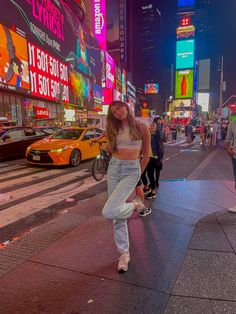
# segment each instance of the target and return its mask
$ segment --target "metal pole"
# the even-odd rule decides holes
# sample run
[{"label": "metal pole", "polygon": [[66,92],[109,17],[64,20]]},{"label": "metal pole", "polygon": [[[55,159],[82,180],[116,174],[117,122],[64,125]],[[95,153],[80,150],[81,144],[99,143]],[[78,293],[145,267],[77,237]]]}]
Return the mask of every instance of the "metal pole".
[{"label": "metal pole", "polygon": [[223,104],[223,55],[221,58],[221,66],[220,81],[220,85],[219,100],[219,108],[222,108]]}]

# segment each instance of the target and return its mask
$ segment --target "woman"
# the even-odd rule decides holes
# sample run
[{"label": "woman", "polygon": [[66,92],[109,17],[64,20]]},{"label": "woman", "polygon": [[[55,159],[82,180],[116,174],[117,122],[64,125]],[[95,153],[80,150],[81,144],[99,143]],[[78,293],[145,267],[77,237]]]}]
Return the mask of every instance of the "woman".
[{"label": "woman", "polygon": [[[148,129],[144,123],[137,123],[127,104],[121,101],[115,101],[110,104],[107,117],[106,137],[109,151],[112,155],[112,159],[110,160],[107,174],[108,192],[109,197],[103,209],[103,217],[113,220],[114,234],[115,242],[118,250],[121,254],[118,265],[118,272],[121,273],[128,271],[128,264],[130,260],[128,227],[127,220],[132,214],[134,210],[142,211],[145,206],[138,197],[131,202],[126,202],[129,197],[134,190],[142,172],[146,167],[149,160],[149,151],[150,135]],[[139,158],[141,150],[143,157],[141,163]]]},{"label": "woman", "polygon": [[[162,170],[162,164],[163,152],[158,138],[157,131],[156,133],[157,128],[156,123],[152,123],[150,127],[151,139],[151,146],[150,159],[146,168],[141,177],[143,182],[144,186],[145,197],[148,199],[151,199],[156,197],[156,189],[159,185],[160,170]],[[150,182],[150,183],[149,187],[148,184],[146,176],[146,171]],[[156,174],[156,180],[155,177],[155,172]]]}]

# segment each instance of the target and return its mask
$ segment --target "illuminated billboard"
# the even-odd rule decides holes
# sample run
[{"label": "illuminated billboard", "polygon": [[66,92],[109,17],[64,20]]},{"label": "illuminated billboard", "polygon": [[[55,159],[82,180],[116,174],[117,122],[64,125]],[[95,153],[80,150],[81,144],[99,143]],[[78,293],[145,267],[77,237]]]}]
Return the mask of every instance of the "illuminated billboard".
[{"label": "illuminated billboard", "polygon": [[194,49],[195,43],[194,39],[190,39],[190,40],[177,41],[176,54],[176,69],[193,68],[194,66]]},{"label": "illuminated billboard", "polygon": [[40,48],[31,43],[28,43],[29,57],[30,80],[31,84],[31,94],[35,96],[45,98],[51,100],[59,100],[58,97],[65,102],[69,102],[69,95],[68,70],[67,66]]},{"label": "illuminated billboard", "polygon": [[209,112],[209,100],[210,96],[209,93],[197,93],[197,104],[201,106],[202,108],[202,112]]},{"label": "illuminated billboard", "polygon": [[185,7],[194,6],[195,4],[195,0],[178,0],[178,7]]},{"label": "illuminated billboard", "polygon": [[106,54],[106,88],[110,88],[114,89],[115,87],[115,63],[112,57],[107,53]]},{"label": "illuminated billboard", "polygon": [[30,87],[29,79],[28,56],[27,46],[27,42],[25,38],[10,30],[6,27],[0,24],[0,79],[0,86],[16,90],[25,90],[29,91]]},{"label": "illuminated billboard", "polygon": [[191,106],[192,108],[192,100],[190,99],[182,99],[184,100],[180,99],[182,100],[174,100],[173,105],[173,109],[176,111],[185,111],[187,108],[189,111]]},{"label": "illuminated billboard", "polygon": [[98,40],[100,48],[103,50],[106,50],[106,1],[104,0],[93,0],[93,17],[94,35],[97,40]]},{"label": "illuminated billboard", "polygon": [[157,94],[159,90],[159,84],[148,83],[150,84],[145,84],[144,89],[144,93],[147,94]]},{"label": "illuminated billboard", "polygon": [[175,98],[179,99],[182,98],[192,98],[193,96],[193,70],[178,70],[180,71],[176,71],[175,93]]},{"label": "illuminated billboard", "polygon": [[92,94],[90,80],[79,73],[73,70],[71,70],[69,74],[69,80],[70,102],[82,107],[88,106],[90,105],[91,95]]},{"label": "illuminated billboard", "polygon": [[177,28],[177,39],[182,39],[187,38],[194,37],[195,33],[195,27],[192,25],[188,26],[180,27]]}]

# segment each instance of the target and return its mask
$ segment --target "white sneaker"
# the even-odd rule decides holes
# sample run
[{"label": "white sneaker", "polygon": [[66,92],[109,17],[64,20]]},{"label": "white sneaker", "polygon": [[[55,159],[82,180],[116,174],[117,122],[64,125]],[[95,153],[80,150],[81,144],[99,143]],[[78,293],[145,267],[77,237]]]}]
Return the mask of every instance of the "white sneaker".
[{"label": "white sneaker", "polygon": [[128,269],[128,264],[130,260],[130,256],[129,251],[128,253],[124,253],[120,256],[118,264],[118,271],[119,273],[123,273],[127,271]]},{"label": "white sneaker", "polygon": [[137,203],[138,204],[138,208],[136,210],[139,212],[143,211],[145,209],[145,205],[144,204],[139,197],[136,197],[133,201],[133,203]]},{"label": "white sneaker", "polygon": [[236,205],[233,207],[228,209],[229,212],[236,213]]}]

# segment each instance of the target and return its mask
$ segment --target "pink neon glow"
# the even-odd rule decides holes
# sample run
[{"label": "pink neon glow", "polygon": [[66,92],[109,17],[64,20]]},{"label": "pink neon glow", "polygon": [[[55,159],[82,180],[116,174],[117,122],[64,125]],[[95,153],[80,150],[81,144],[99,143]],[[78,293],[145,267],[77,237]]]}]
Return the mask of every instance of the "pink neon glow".
[{"label": "pink neon glow", "polygon": [[110,88],[114,89],[115,85],[115,63],[113,58],[107,53],[106,54],[106,88]]},{"label": "pink neon glow", "polygon": [[93,19],[94,37],[98,40],[100,48],[103,50],[106,50],[106,0],[93,0]]}]

